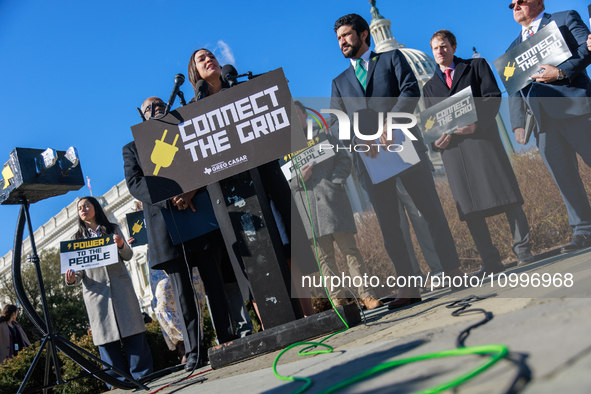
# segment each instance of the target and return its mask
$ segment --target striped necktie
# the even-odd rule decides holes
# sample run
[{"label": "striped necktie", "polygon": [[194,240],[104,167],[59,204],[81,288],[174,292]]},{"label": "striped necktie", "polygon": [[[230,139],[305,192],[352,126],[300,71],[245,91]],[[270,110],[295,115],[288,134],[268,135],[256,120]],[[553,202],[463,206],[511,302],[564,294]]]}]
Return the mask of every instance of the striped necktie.
[{"label": "striped necktie", "polygon": [[448,69],[444,70],[445,81],[449,89],[451,89],[452,85],[452,81],[451,72],[454,71],[450,68],[446,68]]},{"label": "striped necktie", "polygon": [[365,93],[366,88],[367,72],[363,65],[363,59],[359,58],[361,59],[357,59],[355,67],[355,74],[358,80],[363,88],[363,89]]}]

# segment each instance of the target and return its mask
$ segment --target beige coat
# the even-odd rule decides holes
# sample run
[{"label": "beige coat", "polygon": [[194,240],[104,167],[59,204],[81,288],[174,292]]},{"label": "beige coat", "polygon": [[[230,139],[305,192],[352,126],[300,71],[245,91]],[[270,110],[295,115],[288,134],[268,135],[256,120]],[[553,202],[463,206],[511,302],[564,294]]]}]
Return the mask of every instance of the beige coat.
[{"label": "beige coat", "polygon": [[[12,343],[10,336],[10,330],[6,321],[2,323],[0,323],[0,363],[1,363],[10,357],[10,347]],[[26,346],[30,346],[30,342],[22,329],[15,320],[13,324],[20,332],[22,338],[26,345]]]},{"label": "beige coat", "polygon": [[[124,240],[124,246],[119,251],[119,262],[103,267],[94,268],[75,272],[76,280],[71,286],[83,284],[83,296],[87,311],[92,332],[94,345],[102,345],[119,340],[145,331],[145,326],[137,298],[128,272],[123,262],[132,259],[133,253],[129,245]],[[116,234],[125,239],[121,231],[116,225]]]}]

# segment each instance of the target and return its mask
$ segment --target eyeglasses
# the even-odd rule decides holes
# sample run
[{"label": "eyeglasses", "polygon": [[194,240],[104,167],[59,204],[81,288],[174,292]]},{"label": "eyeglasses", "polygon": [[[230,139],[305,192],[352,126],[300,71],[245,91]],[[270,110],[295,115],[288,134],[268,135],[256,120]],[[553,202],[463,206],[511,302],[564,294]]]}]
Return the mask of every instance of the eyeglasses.
[{"label": "eyeglasses", "polygon": [[517,4],[518,5],[521,6],[523,4],[528,2],[524,0],[517,0],[516,2],[509,5],[509,9],[513,10]]},{"label": "eyeglasses", "polygon": [[154,112],[156,109],[157,108],[165,108],[165,104],[162,102],[154,102],[147,106],[144,112],[144,115],[151,115],[152,111],[152,107],[154,107]]}]

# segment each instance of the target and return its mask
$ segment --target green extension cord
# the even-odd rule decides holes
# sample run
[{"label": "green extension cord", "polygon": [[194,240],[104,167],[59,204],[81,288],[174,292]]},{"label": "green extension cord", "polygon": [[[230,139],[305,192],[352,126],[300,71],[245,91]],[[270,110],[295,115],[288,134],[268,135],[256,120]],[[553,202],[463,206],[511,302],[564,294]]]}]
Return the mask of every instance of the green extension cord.
[{"label": "green extension cord", "polygon": [[[303,356],[318,354],[330,353],[334,350],[332,347],[323,343],[325,341],[332,337],[349,329],[348,325],[335,306],[330,296],[326,287],[323,287],[331,304],[335,312],[339,317],[345,326],[345,328],[330,335],[317,342],[297,342],[287,347],[278,354],[273,363],[274,376],[283,381],[301,381],[305,382],[304,386],[293,392],[293,394],[298,394],[303,392],[311,386],[312,380],[306,377],[296,377],[280,375],[277,371],[277,364],[281,356],[288,351],[295,347],[302,346],[307,346],[298,352],[298,355]],[[310,220],[312,235],[314,249],[316,256],[316,260],[322,280],[324,279],[320,265],[319,253],[311,217]],[[307,199],[308,211],[311,211],[310,203],[308,194],[299,164],[294,157],[294,161],[297,167]],[[319,346],[324,347],[325,349],[313,351],[307,351],[308,349],[312,349]],[[319,121],[315,118],[317,122]]]},{"label": "green extension cord", "polygon": [[[456,356],[475,355],[475,354],[491,356],[485,363],[458,377],[415,393],[418,394],[435,394],[460,385],[483,372],[502,359],[506,357],[509,353],[507,346],[499,344],[459,348],[416,356],[379,364],[332,386],[321,392],[325,394],[332,393],[378,374],[382,373],[400,366],[420,361]],[[301,381],[306,383],[291,394],[300,394],[307,390],[312,384],[312,380],[306,377],[282,376],[277,371],[277,365],[281,355],[298,346],[306,346],[297,353],[301,356],[330,353],[334,349],[323,342],[340,333],[347,331],[349,327],[334,305],[326,287],[325,291],[334,311],[344,323],[345,328],[330,335],[317,342],[297,342],[287,347],[278,354],[273,363],[273,371],[276,378],[285,381]],[[322,280],[324,279],[320,265],[318,249],[312,220],[310,216],[313,243],[317,262]],[[300,167],[294,157],[295,162],[307,198],[308,210],[311,211],[308,194]],[[315,347],[324,347],[324,349],[312,351]]]}]

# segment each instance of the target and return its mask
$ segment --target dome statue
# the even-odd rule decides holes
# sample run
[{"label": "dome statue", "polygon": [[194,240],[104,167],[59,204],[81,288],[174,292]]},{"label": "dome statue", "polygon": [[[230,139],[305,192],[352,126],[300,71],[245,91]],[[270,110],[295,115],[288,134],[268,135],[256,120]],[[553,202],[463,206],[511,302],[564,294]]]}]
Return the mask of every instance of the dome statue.
[{"label": "dome statue", "polygon": [[[370,32],[375,44],[375,52],[380,53],[397,49],[401,51],[410,65],[419,83],[422,95],[422,88],[435,72],[437,64],[433,58],[422,51],[405,47],[405,45],[398,42],[394,37],[391,30],[391,21],[382,16],[376,6],[376,0],[370,0],[372,19],[370,25]],[[429,157],[436,170],[441,170],[443,166],[440,154],[429,149]],[[425,109],[423,101],[419,100],[418,110],[421,111]],[[419,119],[420,120],[417,113],[415,113]]]}]

